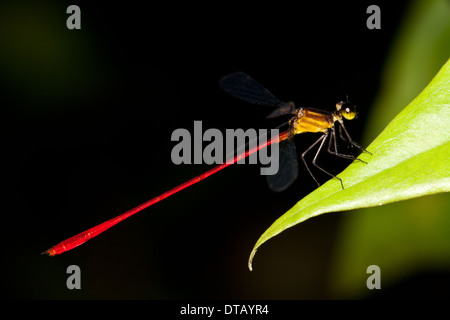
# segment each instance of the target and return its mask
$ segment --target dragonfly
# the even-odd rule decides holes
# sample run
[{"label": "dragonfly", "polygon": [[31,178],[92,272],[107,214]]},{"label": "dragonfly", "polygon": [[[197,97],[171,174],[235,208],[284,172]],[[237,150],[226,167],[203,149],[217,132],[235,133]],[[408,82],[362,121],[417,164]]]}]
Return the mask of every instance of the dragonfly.
[{"label": "dragonfly", "polygon": [[343,120],[352,120],[356,118],[356,107],[351,105],[347,97],[347,101],[340,101],[336,103],[336,110],[332,112],[313,108],[300,107],[296,108],[295,103],[291,101],[287,102],[281,101],[262,85],[245,73],[237,72],[224,77],[221,81],[221,87],[229,94],[244,101],[258,105],[276,107],[276,109],[265,118],[274,118],[286,115],[291,115],[286,133],[287,137],[281,140],[279,148],[279,171],[274,175],[268,175],[267,180],[270,188],[277,192],[286,190],[297,178],[298,174],[297,154],[293,138],[296,135],[307,132],[323,134],[308,148],[300,155],[305,167],[318,186],[321,186],[310,169],[306,160],[305,156],[319,144],[318,148],[312,162],[315,167],[331,177],[339,180],[342,188],[344,187],[342,179],[325,170],[317,164],[317,159],[328,139],[327,152],[341,158],[365,162],[355,156],[338,152],[335,126],[338,124],[340,138],[364,152],[371,154],[352,139],[346,129]]},{"label": "dragonfly", "polygon": [[51,256],[58,255],[73,249],[81,245],[135,214],[203,180],[229,166],[272,144],[280,143],[279,169],[276,174],[267,176],[269,187],[275,191],[282,191],[289,187],[296,179],[298,175],[298,165],[295,145],[292,138],[296,135],[307,132],[322,133],[319,139],[310,146],[301,156],[304,164],[316,183],[321,186],[310,170],[305,159],[306,154],[319,144],[318,150],[312,162],[314,166],[330,176],[340,181],[342,189],[344,188],[342,180],[317,165],[316,160],[323,147],[325,142],[329,136],[327,151],[339,157],[364,162],[352,155],[343,154],[337,151],[335,123],[339,123],[339,136],[361,150],[370,153],[353,141],[344,126],[343,119],[351,120],[356,117],[355,108],[347,101],[337,102],[335,111],[331,112],[310,108],[296,108],[294,102],[284,102],[278,99],[274,95],[258,82],[243,72],[236,72],[223,77],[220,81],[220,85],[224,91],[237,98],[253,104],[275,107],[274,111],[267,116],[267,118],[274,118],[290,114],[291,118],[287,123],[288,129],[231,158],[227,161],[159,195],[116,217],[106,221],[61,242],[42,253]]}]

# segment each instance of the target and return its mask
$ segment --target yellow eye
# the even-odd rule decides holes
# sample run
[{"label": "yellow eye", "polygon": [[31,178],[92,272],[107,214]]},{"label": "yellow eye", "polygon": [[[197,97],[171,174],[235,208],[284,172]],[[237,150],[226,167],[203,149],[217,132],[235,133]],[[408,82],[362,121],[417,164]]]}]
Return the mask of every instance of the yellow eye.
[{"label": "yellow eye", "polygon": [[341,109],[341,113],[344,118],[348,120],[351,120],[355,118],[356,116],[356,111],[354,107],[352,106],[347,106],[349,105],[345,106]]}]

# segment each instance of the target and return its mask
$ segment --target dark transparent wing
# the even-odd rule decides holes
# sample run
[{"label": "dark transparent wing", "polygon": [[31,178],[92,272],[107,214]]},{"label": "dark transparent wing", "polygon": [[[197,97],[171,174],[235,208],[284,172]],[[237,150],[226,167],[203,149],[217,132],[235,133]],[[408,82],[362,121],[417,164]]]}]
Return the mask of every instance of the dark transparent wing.
[{"label": "dark transparent wing", "polygon": [[268,175],[267,179],[269,186],[273,191],[278,192],[284,191],[286,189],[295,181],[298,175],[298,168],[297,155],[295,145],[293,140],[289,139],[281,142],[279,146],[279,168],[278,172],[274,175]]},{"label": "dark transparent wing", "polygon": [[220,85],[224,91],[235,97],[251,103],[259,105],[272,106],[281,106],[286,104],[279,100],[269,91],[255,80],[246,74],[242,72],[237,72],[228,75],[224,77],[220,80]]},{"label": "dark transparent wing", "polygon": [[294,102],[287,102],[282,105],[274,110],[273,112],[269,114],[266,118],[275,118],[284,115],[291,114],[295,114],[295,106]]}]

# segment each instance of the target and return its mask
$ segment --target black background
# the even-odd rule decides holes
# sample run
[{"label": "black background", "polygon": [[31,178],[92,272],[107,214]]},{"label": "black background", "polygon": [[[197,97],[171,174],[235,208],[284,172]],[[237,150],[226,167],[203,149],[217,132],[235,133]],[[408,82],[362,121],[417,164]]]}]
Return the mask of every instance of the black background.
[{"label": "black background", "polygon": [[[58,242],[117,215],[209,169],[207,165],[173,165],[170,156],[174,143],[170,139],[172,131],[181,127],[192,131],[194,120],[201,120],[204,128],[270,128],[281,124],[278,120],[264,120],[270,109],[245,103],[227,95],[218,86],[219,79],[230,72],[244,71],[256,79],[282,100],[294,100],[297,105],[333,110],[335,103],[347,94],[358,107],[358,119],[346,125],[355,141],[360,141],[367,114],[378,89],[382,67],[407,6],[404,2],[375,1],[292,3],[256,3],[252,5],[226,1],[207,4],[167,3],[163,6],[129,2],[97,4],[80,2],[82,30],[67,30],[66,25],[68,3],[47,2],[36,11],[21,9],[25,17],[34,17],[33,23],[47,23],[51,32],[57,32],[53,45],[63,47],[71,56],[59,56],[53,52],[38,54],[46,42],[46,33],[39,39],[33,39],[33,24],[25,19],[21,22],[30,33],[23,41],[38,52],[23,50],[13,39],[11,47],[24,62],[16,72],[28,75],[24,84],[6,72],[1,77],[1,95],[4,125],[3,145],[5,197],[3,215],[4,292],[9,298],[28,299],[305,299],[329,298],[328,271],[340,214],[324,215],[306,222],[281,234],[262,246],[255,257],[253,273],[247,270],[247,260],[253,245],[269,225],[317,186],[301,166],[299,180],[287,191],[277,194],[269,190],[256,165],[235,165],[133,217],[73,251],[52,258],[38,255]],[[71,291],[66,288],[66,268],[73,264],[81,267],[83,289]],[[379,4],[382,14],[382,30],[368,30],[366,9],[371,4]],[[325,156],[321,165],[337,174],[348,164]],[[305,150],[318,136],[306,135],[296,140],[298,150]],[[14,34],[14,30],[3,30],[3,34]],[[328,178],[317,173],[323,183]]]}]

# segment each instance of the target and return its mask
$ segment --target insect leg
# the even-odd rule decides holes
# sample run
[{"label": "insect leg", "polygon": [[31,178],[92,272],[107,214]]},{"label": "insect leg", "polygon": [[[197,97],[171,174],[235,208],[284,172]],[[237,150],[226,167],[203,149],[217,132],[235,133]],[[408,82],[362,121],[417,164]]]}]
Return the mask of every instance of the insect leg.
[{"label": "insect leg", "polygon": [[358,148],[364,152],[369,153],[371,156],[372,154],[372,153],[368,151],[359,145],[359,144],[352,140],[350,136],[345,128],[344,124],[342,123],[340,123],[340,125],[342,128],[346,136],[346,138],[343,137],[341,129],[340,132],[340,136],[343,140],[347,140],[349,143]]},{"label": "insect leg", "polygon": [[323,145],[323,142],[328,135],[328,133],[327,133],[323,135],[306,150],[303,152],[301,156],[304,164],[310,174],[319,187],[320,185],[320,184],[316,179],[310,170],[305,159],[305,155],[317,144],[318,144],[321,140]]},{"label": "insect leg", "polygon": [[[342,188],[343,190],[344,188],[343,183],[342,179],[341,179],[334,175],[328,172],[316,164],[316,161],[319,154],[321,150],[322,149],[327,136],[328,136],[328,133],[321,137],[322,141],[314,158],[312,162],[314,166],[321,170],[323,172],[334,178],[338,179],[340,181]],[[332,136],[334,132],[335,131],[332,131]],[[320,141],[320,139],[316,142],[316,143]],[[330,140],[332,138],[331,136]]]},{"label": "insect leg", "polygon": [[[352,155],[351,155],[340,153],[337,151],[336,134],[334,130],[332,129],[331,133],[332,133],[329,143],[327,151],[332,154],[345,159],[356,160],[366,163],[366,162]],[[334,151],[331,150],[331,144],[332,140],[334,144]],[[342,135],[342,131],[340,129],[340,133],[341,139],[346,140]]]}]

